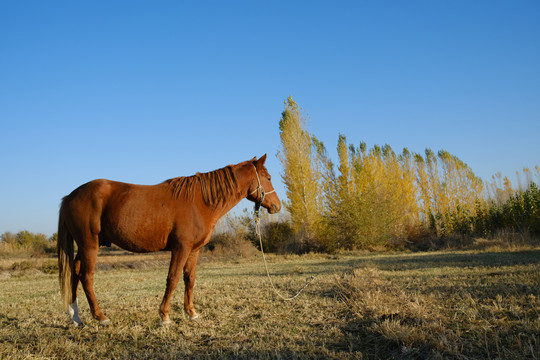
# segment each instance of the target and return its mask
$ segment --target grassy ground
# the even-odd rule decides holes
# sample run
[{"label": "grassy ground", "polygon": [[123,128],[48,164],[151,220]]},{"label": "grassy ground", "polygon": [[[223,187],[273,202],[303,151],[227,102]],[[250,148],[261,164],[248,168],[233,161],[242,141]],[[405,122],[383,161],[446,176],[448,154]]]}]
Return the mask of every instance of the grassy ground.
[{"label": "grassy ground", "polygon": [[95,288],[100,305],[113,322],[109,328],[101,328],[91,318],[86,298],[78,298],[85,328],[71,328],[61,309],[57,275],[48,271],[54,268],[52,260],[18,259],[0,265],[0,358],[26,359],[31,358],[137,359],[154,358],[302,358],[429,359],[444,358],[467,359],[540,359],[540,249],[491,252],[442,252],[399,254],[359,254],[288,256],[270,256],[270,267],[275,283],[286,294],[301,287],[309,276],[315,275],[315,281],[293,302],[282,302],[269,288],[261,258],[253,258],[234,261],[200,259],[195,290],[195,306],[202,316],[198,321],[188,321],[183,314],[183,284],[179,285],[174,297],[171,315],[172,327],[160,328],[157,309],[163,294],[168,263],[167,254],[147,255],[100,255]]}]

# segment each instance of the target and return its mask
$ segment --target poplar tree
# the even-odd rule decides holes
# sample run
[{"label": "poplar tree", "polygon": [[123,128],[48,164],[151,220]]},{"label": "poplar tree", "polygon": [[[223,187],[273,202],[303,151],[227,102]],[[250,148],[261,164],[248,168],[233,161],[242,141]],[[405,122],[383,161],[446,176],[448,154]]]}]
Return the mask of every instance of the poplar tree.
[{"label": "poplar tree", "polygon": [[286,207],[291,217],[293,228],[303,241],[312,243],[318,241],[316,234],[316,228],[320,218],[320,182],[321,175],[317,168],[317,154],[312,152],[313,146],[313,141],[307,129],[307,121],[302,115],[297,103],[289,96],[284,105],[284,110],[279,125],[280,131],[281,147],[277,155],[283,166],[283,172],[282,176],[285,186],[288,200]]},{"label": "poplar tree", "polygon": [[442,214],[443,222],[442,235],[448,235],[458,230],[463,233],[471,231],[470,226],[470,220],[476,213],[477,202],[483,190],[483,183],[464,162],[457,157],[441,149],[438,154],[442,169],[442,180],[440,188],[440,204],[439,208]]},{"label": "poplar tree", "polygon": [[340,219],[341,207],[339,192],[339,186],[338,179],[334,170],[334,164],[330,159],[327,151],[323,143],[313,136],[312,139],[315,150],[316,148],[318,169],[321,175],[321,190],[322,190],[320,203],[320,221],[316,229],[318,235],[326,251],[332,252],[338,249],[346,247],[340,236],[341,231],[336,231],[339,227],[338,223]]},{"label": "poplar tree", "polygon": [[416,171],[416,183],[418,188],[420,203],[420,212],[419,217],[423,224],[427,226],[429,222],[431,214],[431,200],[429,183],[427,170],[426,169],[426,164],[422,155],[416,153],[414,156]]},{"label": "poplar tree", "polygon": [[357,185],[353,178],[354,172],[351,170],[354,165],[354,148],[348,150],[347,144],[345,136],[340,134],[338,140],[337,151],[339,160],[338,167],[339,174],[335,183],[335,195],[336,199],[330,220],[330,225],[333,229],[334,236],[339,247],[350,249],[354,247],[358,242],[360,235],[359,231],[362,225],[363,213],[357,195]]}]

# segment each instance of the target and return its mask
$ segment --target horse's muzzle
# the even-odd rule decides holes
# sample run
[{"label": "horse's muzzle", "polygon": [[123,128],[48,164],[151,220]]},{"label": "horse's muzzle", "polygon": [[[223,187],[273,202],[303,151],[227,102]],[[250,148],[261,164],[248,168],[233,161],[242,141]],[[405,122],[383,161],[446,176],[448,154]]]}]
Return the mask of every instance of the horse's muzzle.
[{"label": "horse's muzzle", "polygon": [[279,212],[281,208],[281,204],[273,204],[271,207],[271,211],[269,211],[270,214],[274,214]]}]

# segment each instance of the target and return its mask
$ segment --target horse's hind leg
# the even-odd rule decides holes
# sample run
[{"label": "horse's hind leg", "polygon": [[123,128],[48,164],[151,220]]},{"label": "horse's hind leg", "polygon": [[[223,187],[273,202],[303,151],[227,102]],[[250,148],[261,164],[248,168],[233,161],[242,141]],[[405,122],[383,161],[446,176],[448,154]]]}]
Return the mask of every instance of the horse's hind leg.
[{"label": "horse's hind leg", "polygon": [[78,252],[74,260],[74,272],[72,275],[72,299],[77,299],[78,287],[78,286],[80,282],[80,265],[81,263],[80,259],[80,255]]},{"label": "horse's hind leg", "polygon": [[110,324],[110,320],[105,316],[99,306],[93,289],[94,277],[94,271],[96,263],[99,246],[97,235],[91,244],[84,243],[79,250],[79,254],[81,254],[80,274],[79,278],[83,286],[93,317],[99,321],[100,325],[106,326]]},{"label": "horse's hind leg", "polygon": [[80,254],[78,253],[74,260],[74,267],[72,275],[72,295],[73,303],[68,306],[68,313],[74,325],[79,326],[83,324],[79,316],[78,307],[77,293],[78,287],[80,280],[79,281],[80,273]]}]

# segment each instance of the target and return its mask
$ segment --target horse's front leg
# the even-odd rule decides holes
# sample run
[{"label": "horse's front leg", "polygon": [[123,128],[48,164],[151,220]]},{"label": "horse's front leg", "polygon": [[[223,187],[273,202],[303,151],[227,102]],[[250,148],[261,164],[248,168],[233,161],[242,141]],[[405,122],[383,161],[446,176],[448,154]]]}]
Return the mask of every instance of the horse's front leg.
[{"label": "horse's front leg", "polygon": [[181,248],[172,250],[171,255],[171,261],[167,278],[166,288],[164,296],[161,304],[159,310],[162,325],[167,325],[171,323],[169,316],[170,306],[170,302],[174,291],[177,285],[183,268],[187,260],[189,252],[184,249]]},{"label": "horse's front leg", "polygon": [[199,314],[195,311],[193,301],[193,289],[195,281],[195,275],[199,254],[199,250],[194,250],[196,251],[192,251],[187,260],[184,270],[185,295],[184,298],[184,309],[188,316],[192,320],[198,318]]}]

